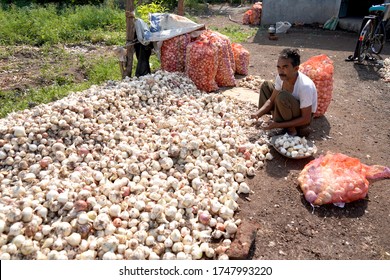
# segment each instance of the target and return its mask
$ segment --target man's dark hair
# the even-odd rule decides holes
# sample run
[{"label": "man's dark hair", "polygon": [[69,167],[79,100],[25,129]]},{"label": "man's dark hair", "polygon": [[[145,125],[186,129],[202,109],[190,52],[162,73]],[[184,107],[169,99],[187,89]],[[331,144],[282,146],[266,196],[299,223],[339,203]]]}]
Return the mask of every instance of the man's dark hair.
[{"label": "man's dark hair", "polygon": [[279,58],[287,59],[291,59],[292,66],[295,67],[300,65],[300,57],[299,50],[294,48],[285,48],[287,49],[283,49],[280,53]]}]

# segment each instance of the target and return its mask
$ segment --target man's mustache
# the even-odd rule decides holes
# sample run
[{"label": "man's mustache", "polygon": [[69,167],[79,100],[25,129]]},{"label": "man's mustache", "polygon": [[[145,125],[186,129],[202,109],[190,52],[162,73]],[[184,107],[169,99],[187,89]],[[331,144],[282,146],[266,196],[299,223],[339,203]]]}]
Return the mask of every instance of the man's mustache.
[{"label": "man's mustache", "polygon": [[280,77],[286,77],[286,75],[284,74],[279,74]]}]

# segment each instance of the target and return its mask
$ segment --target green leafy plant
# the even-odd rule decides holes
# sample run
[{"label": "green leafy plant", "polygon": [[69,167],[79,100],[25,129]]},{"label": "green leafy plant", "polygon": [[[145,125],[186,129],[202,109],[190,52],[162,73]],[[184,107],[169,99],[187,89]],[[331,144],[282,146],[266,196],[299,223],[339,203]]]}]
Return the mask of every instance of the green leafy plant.
[{"label": "green leafy plant", "polygon": [[[124,11],[117,8],[111,8],[107,6],[94,6],[90,5],[82,6],[67,7],[60,9],[55,4],[49,4],[44,6],[33,5],[20,8],[12,4],[8,9],[0,9],[0,44],[5,45],[26,44],[38,46],[46,44],[73,43],[82,41],[103,42],[109,44],[116,44],[120,42],[118,33],[125,34],[126,24],[125,15]],[[100,36],[95,35],[104,32],[105,36]]]},{"label": "green leafy plant", "polygon": [[147,4],[142,4],[136,7],[136,11],[135,12],[137,17],[140,18],[147,23],[149,23],[149,13],[163,13],[167,11],[167,9],[162,3],[163,1],[159,2],[154,2]]}]

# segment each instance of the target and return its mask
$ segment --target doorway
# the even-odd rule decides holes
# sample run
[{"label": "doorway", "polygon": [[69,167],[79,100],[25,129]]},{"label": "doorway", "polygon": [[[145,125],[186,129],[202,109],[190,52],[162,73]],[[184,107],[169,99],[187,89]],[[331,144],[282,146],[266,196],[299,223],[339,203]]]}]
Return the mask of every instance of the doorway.
[{"label": "doorway", "polygon": [[340,18],[345,17],[363,17],[367,15],[368,15],[368,9],[373,5],[383,4],[386,1],[380,0],[342,0],[341,2],[339,16]]}]

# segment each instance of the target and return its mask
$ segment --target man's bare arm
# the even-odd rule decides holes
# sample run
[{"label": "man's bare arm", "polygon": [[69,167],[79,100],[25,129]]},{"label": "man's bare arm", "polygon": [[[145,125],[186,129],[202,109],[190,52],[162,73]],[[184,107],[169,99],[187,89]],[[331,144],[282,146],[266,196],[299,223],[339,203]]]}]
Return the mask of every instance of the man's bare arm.
[{"label": "man's bare arm", "polygon": [[271,97],[267,100],[264,104],[256,113],[251,115],[251,118],[259,118],[265,114],[269,113],[273,107],[274,105],[274,101],[278,92],[277,90],[273,90]]}]

